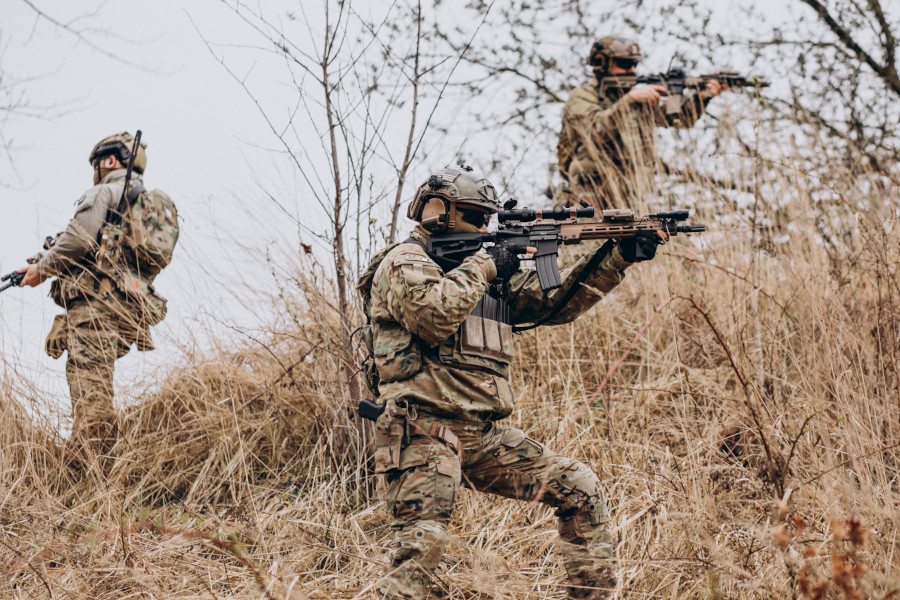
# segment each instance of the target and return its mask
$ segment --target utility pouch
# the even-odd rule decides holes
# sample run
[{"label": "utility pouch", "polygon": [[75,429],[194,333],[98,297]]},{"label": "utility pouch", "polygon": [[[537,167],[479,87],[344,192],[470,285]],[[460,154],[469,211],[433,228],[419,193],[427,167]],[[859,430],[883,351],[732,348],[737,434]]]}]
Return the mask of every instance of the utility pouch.
[{"label": "utility pouch", "polygon": [[387,400],[383,406],[382,411],[375,424],[374,431],[374,444],[375,448],[373,458],[375,473],[384,473],[400,468],[400,453],[405,432],[406,418],[406,403],[401,401],[402,406],[398,406],[398,403],[392,400]]},{"label": "utility pouch", "polygon": [[421,371],[422,367],[422,356],[412,335],[400,325],[397,324],[389,327],[379,327],[374,336],[374,361],[380,383],[387,383],[409,379]]},{"label": "utility pouch", "polygon": [[67,348],[68,334],[68,321],[66,313],[55,316],[49,333],[45,342],[45,352],[51,357],[55,359],[60,358]]},{"label": "utility pouch", "polygon": [[76,276],[64,275],[55,278],[51,283],[50,296],[57,305],[65,309],[71,301],[80,298],[88,297],[96,293],[94,286],[90,282],[94,281],[93,275],[83,271]]},{"label": "utility pouch", "polygon": [[129,301],[137,305],[140,324],[146,327],[155,326],[163,320],[167,312],[167,300],[155,292],[154,288],[144,280],[126,269],[117,273],[117,287],[125,294]]}]

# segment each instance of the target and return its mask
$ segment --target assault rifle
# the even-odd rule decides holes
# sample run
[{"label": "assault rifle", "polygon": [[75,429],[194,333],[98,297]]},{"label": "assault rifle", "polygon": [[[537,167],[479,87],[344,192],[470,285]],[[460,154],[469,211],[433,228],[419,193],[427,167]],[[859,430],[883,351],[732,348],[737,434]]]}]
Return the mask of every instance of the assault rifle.
[{"label": "assault rifle", "polygon": [[429,236],[426,249],[429,254],[450,261],[460,261],[466,256],[479,250],[484,243],[501,244],[515,254],[523,254],[528,247],[536,248],[536,253],[527,256],[535,261],[538,278],[543,291],[547,291],[561,287],[557,258],[560,244],[575,244],[590,240],[622,239],[636,236],[641,231],[651,232],[662,231],[671,237],[680,233],[693,233],[705,231],[707,226],[687,224],[690,210],[676,210],[651,214],[642,218],[636,218],[632,210],[603,210],[601,222],[578,222],[578,218],[590,218],[594,216],[594,208],[585,204],[568,208],[558,204],[551,209],[515,209],[515,200],[508,200],[498,215],[499,224],[497,232],[481,233],[448,233]]},{"label": "assault rifle", "polygon": [[0,281],[4,282],[0,287],[0,292],[4,291],[11,287],[18,287],[24,277],[25,273],[23,272],[14,271],[0,277]]},{"label": "assault rifle", "polygon": [[734,71],[722,71],[715,73],[696,76],[687,76],[681,67],[670,68],[667,72],[648,75],[628,75],[606,76],[601,79],[599,95],[604,98],[610,90],[618,90],[627,91],[639,84],[658,85],[667,89],[669,95],[665,100],[665,110],[670,113],[675,113],[681,110],[683,102],[683,94],[686,89],[703,89],[709,81],[717,81],[727,88],[761,88],[769,86],[770,82],[763,78],[756,76],[746,77]]},{"label": "assault rifle", "polygon": [[[0,293],[9,288],[19,286],[25,274],[24,272],[15,271],[0,277],[0,282],[4,282],[0,286]],[[50,250],[56,242],[61,233],[59,233],[55,236],[46,236],[43,246],[44,250]],[[37,264],[44,255],[40,252],[26,260],[27,264]]]}]

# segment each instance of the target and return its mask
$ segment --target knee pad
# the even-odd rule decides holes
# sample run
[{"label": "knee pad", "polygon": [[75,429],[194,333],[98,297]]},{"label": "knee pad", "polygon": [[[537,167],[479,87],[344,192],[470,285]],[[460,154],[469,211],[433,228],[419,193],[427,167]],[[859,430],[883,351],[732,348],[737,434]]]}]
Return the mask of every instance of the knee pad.
[{"label": "knee pad", "polygon": [[417,568],[429,574],[437,567],[441,559],[446,543],[447,536],[444,524],[437,521],[422,520],[409,525],[400,530],[397,535],[396,547],[392,557],[393,566],[399,566],[403,563],[411,560]]},{"label": "knee pad", "polygon": [[560,536],[566,541],[581,545],[588,544],[604,536],[608,537],[607,526],[609,520],[606,503],[599,477],[587,466],[577,461],[573,461],[554,472],[554,479],[561,489],[561,494],[567,500],[555,513],[560,518],[559,529]]}]

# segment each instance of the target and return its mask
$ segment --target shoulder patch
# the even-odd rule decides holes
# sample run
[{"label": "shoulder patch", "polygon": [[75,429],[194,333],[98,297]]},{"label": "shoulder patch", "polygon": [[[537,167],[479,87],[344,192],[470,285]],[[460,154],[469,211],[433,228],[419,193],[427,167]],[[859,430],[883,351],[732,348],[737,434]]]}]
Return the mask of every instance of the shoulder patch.
[{"label": "shoulder patch", "polygon": [[396,257],[397,260],[402,260],[416,262],[432,262],[430,258],[421,255],[409,253],[405,253]]}]

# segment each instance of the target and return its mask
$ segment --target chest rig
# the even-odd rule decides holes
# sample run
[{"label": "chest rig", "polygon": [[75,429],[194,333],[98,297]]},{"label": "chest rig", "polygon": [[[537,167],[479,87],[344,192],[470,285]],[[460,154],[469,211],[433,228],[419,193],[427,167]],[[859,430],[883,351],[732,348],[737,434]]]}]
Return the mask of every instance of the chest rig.
[{"label": "chest rig", "polygon": [[510,365],[514,358],[513,330],[510,305],[502,298],[495,298],[486,292],[474,309],[460,326],[457,332],[442,343],[437,349],[438,360],[443,364],[457,368],[485,371],[500,377],[508,377]]}]

